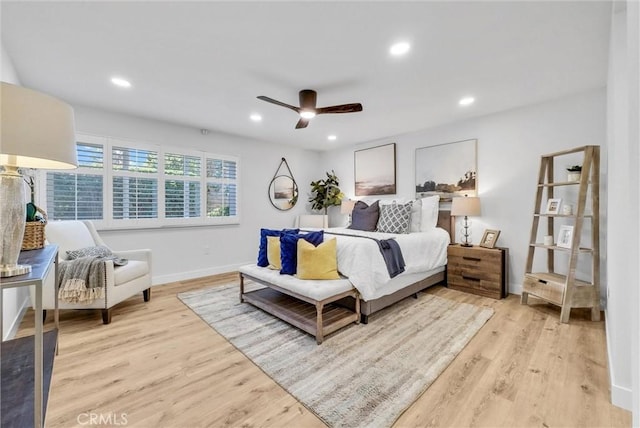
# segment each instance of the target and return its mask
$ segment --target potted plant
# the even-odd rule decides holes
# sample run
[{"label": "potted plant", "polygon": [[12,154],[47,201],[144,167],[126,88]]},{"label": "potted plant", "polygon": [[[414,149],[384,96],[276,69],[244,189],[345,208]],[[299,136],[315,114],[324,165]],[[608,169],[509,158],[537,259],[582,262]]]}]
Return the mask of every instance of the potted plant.
[{"label": "potted plant", "polygon": [[344,196],[339,187],[339,180],[334,171],[332,169],[331,173],[327,172],[327,178],[311,182],[311,195],[309,199],[311,203],[311,208],[318,211],[323,210],[325,216],[327,215],[328,207],[333,206],[340,205]]},{"label": "potted plant", "polygon": [[582,166],[580,165],[574,165],[566,168],[568,172],[568,176],[567,179],[569,181],[579,181],[581,177]]}]

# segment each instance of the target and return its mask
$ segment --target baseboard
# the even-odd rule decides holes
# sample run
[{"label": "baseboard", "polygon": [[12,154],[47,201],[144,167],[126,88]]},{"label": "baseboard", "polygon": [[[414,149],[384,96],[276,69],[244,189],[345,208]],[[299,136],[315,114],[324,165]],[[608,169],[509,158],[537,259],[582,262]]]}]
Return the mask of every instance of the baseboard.
[{"label": "baseboard", "polygon": [[186,272],[182,272],[171,274],[155,276],[152,279],[152,285],[161,285],[165,284],[208,276],[237,271],[240,266],[252,263],[250,262],[244,262],[242,263],[221,266],[217,266],[205,269]]},{"label": "baseboard", "polygon": [[27,294],[21,305],[16,317],[11,324],[11,327],[8,329],[7,334],[2,340],[11,340],[16,336],[17,332],[27,310],[31,307],[31,303],[29,294]]},{"label": "baseboard", "polygon": [[614,405],[629,411],[633,411],[633,393],[631,389],[616,385],[611,362],[611,353],[610,336],[608,317],[608,311],[604,310],[605,318],[605,326],[606,340],[609,376],[611,395],[611,403]]}]

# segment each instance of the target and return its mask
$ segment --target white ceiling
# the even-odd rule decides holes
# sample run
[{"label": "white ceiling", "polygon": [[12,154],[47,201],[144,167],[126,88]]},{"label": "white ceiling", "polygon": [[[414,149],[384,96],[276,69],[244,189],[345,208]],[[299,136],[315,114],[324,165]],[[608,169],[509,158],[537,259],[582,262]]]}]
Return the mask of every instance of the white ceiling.
[{"label": "white ceiling", "polygon": [[[12,60],[23,85],[49,93],[71,102],[185,125],[320,150],[387,137],[562,96],[605,85],[606,79],[611,2],[566,2],[326,2],[19,2],[1,1],[2,43]],[[293,111],[255,99],[262,94],[297,106],[299,89],[317,89],[319,106],[359,102],[365,107],[362,113],[317,116],[306,129],[294,130],[298,118]],[[392,42],[408,40],[413,48],[404,58],[391,57],[387,52]],[[133,88],[125,90],[114,87],[108,79],[116,74],[131,80]],[[456,103],[464,95],[474,95],[477,103],[464,109]],[[250,113],[260,113],[264,120],[257,124],[249,120]],[[338,135],[335,142],[326,141],[329,134]]]}]

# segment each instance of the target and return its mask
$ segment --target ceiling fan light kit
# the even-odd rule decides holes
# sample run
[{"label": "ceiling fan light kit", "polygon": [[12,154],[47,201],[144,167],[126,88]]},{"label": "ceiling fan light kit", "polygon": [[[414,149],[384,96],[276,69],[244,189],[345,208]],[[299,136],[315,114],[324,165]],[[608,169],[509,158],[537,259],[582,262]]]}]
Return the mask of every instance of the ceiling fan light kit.
[{"label": "ceiling fan light kit", "polygon": [[317,92],[310,89],[304,89],[299,92],[299,108],[265,96],[258,96],[257,98],[264,101],[290,109],[298,113],[301,118],[297,123],[295,129],[307,128],[310,119],[320,114],[333,114],[359,112],[363,110],[362,105],[358,103],[345,104],[316,108],[317,96]]}]

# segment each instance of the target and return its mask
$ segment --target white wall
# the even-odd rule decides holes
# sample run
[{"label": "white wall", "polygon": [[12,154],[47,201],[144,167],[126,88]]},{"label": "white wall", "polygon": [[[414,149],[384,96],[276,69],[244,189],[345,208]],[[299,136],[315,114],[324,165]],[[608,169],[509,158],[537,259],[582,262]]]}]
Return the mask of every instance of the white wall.
[{"label": "white wall", "polygon": [[[0,299],[1,302],[0,307],[2,310],[2,335],[3,339],[10,339],[15,335],[19,323],[21,319],[21,312],[28,298],[28,289],[18,289],[14,288],[0,292],[2,296]],[[1,61],[0,80],[10,83],[20,85],[20,81],[11,59],[5,49],[1,44]]]},{"label": "white wall", "polygon": [[[541,155],[564,149],[587,145],[601,145],[603,159],[601,170],[601,199],[606,200],[606,187],[605,90],[601,88],[561,99],[446,125],[414,133],[391,137],[323,154],[323,162],[326,169],[334,169],[343,182],[342,190],[350,197],[354,197],[354,175],[353,150],[394,142],[397,144],[397,192],[400,197],[411,197],[415,195],[415,176],[414,153],[417,148],[470,139],[478,139],[478,168],[477,173],[482,215],[472,219],[472,242],[477,244],[485,229],[501,229],[498,245],[509,248],[509,291],[518,295],[521,291],[533,212],[537,179]],[[606,237],[606,226],[602,220],[601,231],[602,240]],[[607,214],[603,206],[600,212]],[[458,223],[457,232],[461,229]]]},{"label": "white wall", "polygon": [[634,412],[634,426],[640,426],[639,406],[640,402],[638,375],[640,360],[638,349],[638,336],[640,329],[638,310],[639,305],[638,280],[640,276],[638,271],[639,249],[639,189],[638,169],[640,165],[638,151],[638,77],[640,73],[638,69],[639,48],[638,37],[638,2],[628,2],[626,7],[618,5],[612,16],[608,81],[608,97],[607,101],[610,186],[608,205],[612,208],[609,219],[608,264],[608,309],[606,313],[607,336],[612,402]]},{"label": "white wall", "polygon": [[[283,228],[293,226],[296,215],[309,211],[307,201],[311,181],[321,177],[324,172],[318,165],[319,154],[316,152],[213,132],[203,136],[199,129],[175,125],[163,122],[108,112],[82,106],[74,106],[77,132],[193,149],[219,154],[236,155],[240,157],[241,224],[235,225],[112,231],[100,231],[101,235],[109,246],[115,249],[148,248],[153,249],[153,283],[157,284],[234,270],[241,264],[254,262],[257,254],[259,231],[261,227]],[[292,210],[283,212],[276,209],[270,204],[268,197],[268,186],[280,163],[282,157],[286,158],[300,189],[299,203]]]}]

